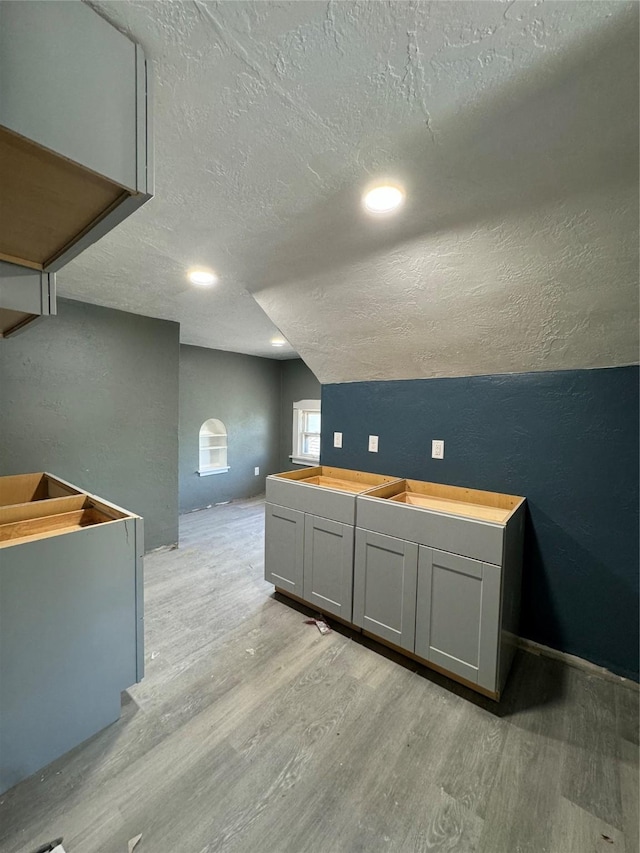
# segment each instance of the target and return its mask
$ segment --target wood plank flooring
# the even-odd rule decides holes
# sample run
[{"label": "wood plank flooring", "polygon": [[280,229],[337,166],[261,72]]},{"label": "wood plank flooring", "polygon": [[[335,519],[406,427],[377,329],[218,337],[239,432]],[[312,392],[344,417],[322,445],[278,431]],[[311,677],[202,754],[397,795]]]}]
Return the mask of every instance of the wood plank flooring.
[{"label": "wood plank flooring", "polygon": [[30,853],[42,843],[63,835],[66,853],[125,853],[129,839],[143,833],[135,853],[375,853],[386,850],[401,853],[638,853],[638,692],[634,687],[602,679],[527,652],[519,652],[502,703],[496,704],[337,625],[326,637],[304,621],[311,612],[280,599],[263,579],[263,501],[253,499],[190,514],[181,518],[181,548],[154,552],[145,559],[146,631],[146,679],[125,694],[121,720],[0,797],[0,852]]}]

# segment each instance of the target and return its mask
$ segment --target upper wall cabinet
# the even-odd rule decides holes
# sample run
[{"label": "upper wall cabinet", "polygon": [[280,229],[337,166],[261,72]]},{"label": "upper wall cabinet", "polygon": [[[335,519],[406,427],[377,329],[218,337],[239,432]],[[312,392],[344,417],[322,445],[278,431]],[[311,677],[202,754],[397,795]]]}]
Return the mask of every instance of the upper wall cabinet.
[{"label": "upper wall cabinet", "polygon": [[55,274],[34,270],[0,261],[0,338],[8,337],[21,331],[36,319],[56,313]]},{"label": "upper wall cabinet", "polygon": [[116,30],[87,5],[76,0],[21,2],[10,0],[0,3],[0,236],[1,260],[53,273],[141,206],[153,193],[153,179],[150,114],[147,67],[142,49]]}]

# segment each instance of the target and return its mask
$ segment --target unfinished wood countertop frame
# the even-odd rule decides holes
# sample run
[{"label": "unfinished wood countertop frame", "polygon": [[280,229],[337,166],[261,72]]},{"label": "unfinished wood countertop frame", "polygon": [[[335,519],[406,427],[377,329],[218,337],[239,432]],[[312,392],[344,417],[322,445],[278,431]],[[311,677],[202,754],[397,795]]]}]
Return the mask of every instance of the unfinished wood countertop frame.
[{"label": "unfinished wood countertop frame", "polygon": [[313,487],[357,494],[362,494],[397,481],[395,477],[348,469],[344,469],[322,465],[270,475],[275,479],[295,482],[302,485]]},{"label": "unfinished wood countertop frame", "polygon": [[45,472],[38,473],[0,477],[0,549],[23,543],[76,531],[85,527],[108,523],[124,519],[140,518],[87,492],[82,491],[63,480]]},{"label": "unfinished wood countertop frame", "polygon": [[423,510],[490,522],[504,525],[525,501],[524,497],[501,493],[485,491],[423,481],[405,479],[383,486],[366,496],[370,498],[406,504],[414,509]]}]

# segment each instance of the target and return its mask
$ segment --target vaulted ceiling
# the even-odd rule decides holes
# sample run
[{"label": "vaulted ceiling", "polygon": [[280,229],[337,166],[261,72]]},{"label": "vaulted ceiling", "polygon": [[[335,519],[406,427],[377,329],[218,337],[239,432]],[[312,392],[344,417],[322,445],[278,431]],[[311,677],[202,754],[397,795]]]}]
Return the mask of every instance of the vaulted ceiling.
[{"label": "vaulted ceiling", "polygon": [[[461,375],[604,366],[636,362],[638,354],[638,7],[635,2],[359,2],[120,2],[91,2],[92,7],[144,47],[155,77],[156,198],[58,274],[61,295],[179,322],[184,343],[273,357],[301,356],[322,382]],[[408,201],[397,217],[371,220],[363,212],[359,198],[365,186],[379,177],[403,183]],[[198,264],[215,268],[221,280],[212,290],[196,290],[185,280],[186,269]],[[276,352],[269,342],[280,331],[291,345]]]}]

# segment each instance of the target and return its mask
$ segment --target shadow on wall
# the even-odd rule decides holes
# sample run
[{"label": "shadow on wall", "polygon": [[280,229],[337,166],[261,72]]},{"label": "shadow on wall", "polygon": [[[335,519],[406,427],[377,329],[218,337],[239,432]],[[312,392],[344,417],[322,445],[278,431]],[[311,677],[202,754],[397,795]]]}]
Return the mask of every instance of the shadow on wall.
[{"label": "shadow on wall", "polygon": [[[620,656],[620,636],[611,626],[628,626],[629,634],[627,638],[629,646],[638,649],[638,609],[637,592],[625,578],[615,574],[607,564],[543,512],[535,503],[528,502],[522,596],[523,604],[522,635],[535,636],[537,642],[583,658],[586,649],[593,650],[589,658],[596,664],[607,667]],[[556,606],[557,601],[571,602],[571,620],[566,619]],[[615,668],[619,674],[637,680],[638,672],[619,666]],[[616,534],[612,531],[612,549]],[[563,571],[555,570],[560,562]]]},{"label": "shadow on wall", "polygon": [[492,96],[450,116],[431,136],[428,128],[401,144],[388,170],[409,189],[404,215],[377,223],[375,230],[360,212],[361,185],[348,187],[297,218],[295,226],[279,241],[271,232],[249,239],[242,276],[254,293],[291,281],[305,280],[382,253],[420,237],[488,221],[494,216],[535,209],[598,189],[633,185],[638,176],[638,7],[625,7],[600,31],[560,57],[550,59],[546,54],[537,69],[529,69]]}]

